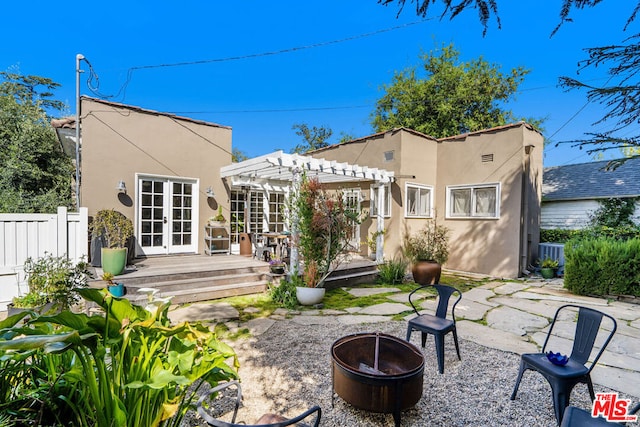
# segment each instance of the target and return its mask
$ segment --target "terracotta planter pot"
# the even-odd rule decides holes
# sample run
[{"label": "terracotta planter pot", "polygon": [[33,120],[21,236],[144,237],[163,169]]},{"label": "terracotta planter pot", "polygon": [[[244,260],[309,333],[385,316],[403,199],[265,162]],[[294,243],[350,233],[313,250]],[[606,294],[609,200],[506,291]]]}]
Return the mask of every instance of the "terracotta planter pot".
[{"label": "terracotta planter pot", "polygon": [[441,272],[441,265],[434,261],[419,261],[414,263],[412,267],[412,271],[413,277],[415,282],[421,285],[431,285],[436,284],[440,282]]},{"label": "terracotta planter pot", "polygon": [[325,288],[296,287],[296,295],[298,302],[302,305],[313,305],[321,303],[324,297],[325,293]]}]

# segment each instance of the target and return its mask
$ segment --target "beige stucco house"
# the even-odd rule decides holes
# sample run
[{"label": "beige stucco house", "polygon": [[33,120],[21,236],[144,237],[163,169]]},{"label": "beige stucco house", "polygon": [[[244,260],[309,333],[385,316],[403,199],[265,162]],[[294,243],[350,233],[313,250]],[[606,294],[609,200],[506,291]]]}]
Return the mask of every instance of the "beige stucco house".
[{"label": "beige stucco house", "polygon": [[[359,164],[392,171],[395,179],[384,190],[388,196],[384,208],[384,247],[385,259],[400,253],[402,237],[406,232],[419,229],[428,220],[434,219],[451,230],[450,258],[444,267],[449,269],[487,274],[499,277],[518,277],[536,260],[539,235],[543,139],[542,135],[526,122],[509,125],[441,139],[436,139],[412,130],[403,128],[381,133],[314,151],[310,155],[330,160]],[[359,193],[361,203],[375,213],[377,204],[376,193],[365,183],[356,187],[344,188],[349,193]],[[377,229],[373,214],[361,224],[361,242],[366,241],[367,234]]]},{"label": "beige stucco house", "polygon": [[367,256],[366,238],[379,227],[385,229],[383,252],[387,259],[399,254],[403,235],[434,219],[451,229],[451,251],[445,268],[502,277],[518,277],[535,261],[539,233],[543,137],[531,125],[519,123],[442,139],[436,139],[409,129],[396,129],[320,149],[305,156],[289,155],[279,152],[238,163],[231,163],[231,128],[219,125],[116,103],[81,97],[81,206],[86,206],[90,216],[102,209],[116,209],[133,220],[136,240],[136,256],[205,253],[204,229],[208,219],[216,214],[220,206],[228,222],[233,251],[237,251],[243,233],[288,232],[287,203],[295,170],[301,168],[342,189],[354,209],[368,211],[352,238],[353,249]]},{"label": "beige stucco house", "polygon": [[82,96],[81,101],[81,128],[82,134],[80,204],[87,207],[90,217],[102,209],[115,209],[133,220],[137,255],[163,255],[183,253],[202,253],[204,248],[203,232],[206,221],[222,206],[225,217],[229,220],[229,206],[227,190],[219,174],[220,167],[231,163],[231,145],[232,131],[230,127]]}]

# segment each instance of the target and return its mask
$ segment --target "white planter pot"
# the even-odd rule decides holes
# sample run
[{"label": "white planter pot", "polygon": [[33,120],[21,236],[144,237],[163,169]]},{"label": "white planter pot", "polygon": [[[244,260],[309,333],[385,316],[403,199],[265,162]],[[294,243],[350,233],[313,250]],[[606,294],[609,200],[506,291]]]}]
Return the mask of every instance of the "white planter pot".
[{"label": "white planter pot", "polygon": [[298,302],[302,305],[312,305],[319,304],[323,300],[325,293],[325,288],[296,287],[296,295]]}]

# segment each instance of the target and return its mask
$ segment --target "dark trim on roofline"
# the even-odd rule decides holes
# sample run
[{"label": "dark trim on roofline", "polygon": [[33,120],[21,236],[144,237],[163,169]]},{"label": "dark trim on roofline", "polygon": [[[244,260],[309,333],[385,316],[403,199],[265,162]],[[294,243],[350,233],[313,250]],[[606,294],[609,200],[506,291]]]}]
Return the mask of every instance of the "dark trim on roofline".
[{"label": "dark trim on roofline", "polygon": [[231,130],[232,127],[209,122],[190,118],[169,113],[156,111],[135,106],[108,101],[86,96],[81,96],[81,100],[87,100],[116,108],[120,108],[135,111],[140,113],[167,117],[197,124]]}]

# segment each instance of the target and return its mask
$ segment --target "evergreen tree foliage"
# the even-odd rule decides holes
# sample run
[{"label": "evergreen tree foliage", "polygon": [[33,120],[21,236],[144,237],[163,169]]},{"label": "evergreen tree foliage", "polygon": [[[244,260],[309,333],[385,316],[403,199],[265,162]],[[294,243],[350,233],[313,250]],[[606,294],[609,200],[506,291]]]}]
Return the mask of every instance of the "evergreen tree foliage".
[{"label": "evergreen tree foliage", "polygon": [[[419,76],[416,68],[410,68],[395,74],[391,84],[384,85],[384,96],[378,100],[371,121],[376,133],[399,127],[407,127],[437,138],[451,136],[506,124],[517,120],[510,111],[501,106],[513,99],[518,87],[522,82],[528,71],[521,67],[515,68],[506,73],[502,73],[498,65],[488,63],[482,57],[465,62],[460,62],[460,52],[451,44],[421,56],[424,76]],[[534,121],[533,125],[538,125],[540,121]]]},{"label": "evergreen tree foliage", "polygon": [[71,180],[74,168],[70,159],[64,155],[50,122],[50,117],[46,111],[59,111],[65,106],[62,102],[51,99],[53,90],[60,85],[46,78],[35,76],[25,76],[12,72],[0,72],[0,212],[20,213],[39,212],[55,212],[58,206],[71,206]]},{"label": "evergreen tree foliage", "polygon": [[322,126],[320,127],[313,126],[310,128],[305,122],[300,124],[294,124],[291,128],[297,131],[295,133],[303,139],[303,143],[296,145],[291,151],[291,153],[296,153],[301,154],[321,148],[323,148],[329,145],[328,139],[332,136],[333,132],[330,128]]}]

